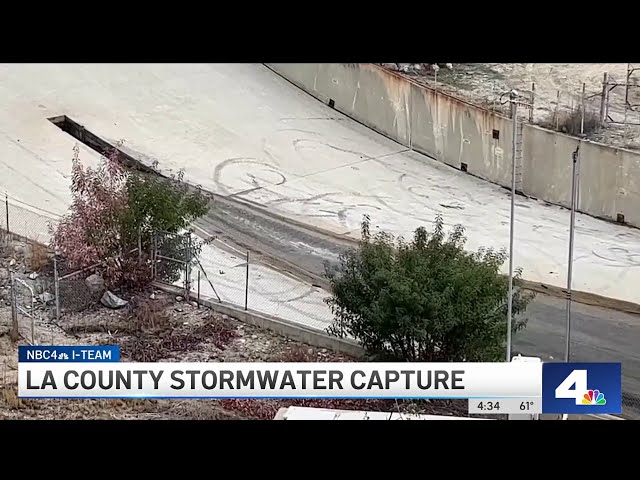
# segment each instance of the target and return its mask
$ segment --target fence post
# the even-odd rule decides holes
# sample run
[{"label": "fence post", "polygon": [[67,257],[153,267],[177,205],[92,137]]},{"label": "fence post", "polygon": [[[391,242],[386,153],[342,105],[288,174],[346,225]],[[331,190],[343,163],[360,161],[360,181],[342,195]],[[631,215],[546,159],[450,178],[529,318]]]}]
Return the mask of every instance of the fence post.
[{"label": "fence post", "polygon": [[53,260],[54,264],[54,284],[55,306],[55,311],[56,321],[60,321],[60,313],[59,290],[59,285],[58,262],[58,252],[54,252],[54,256]]},{"label": "fence post", "polygon": [[560,90],[557,90],[556,104],[554,112],[554,117],[555,130],[558,130],[559,124],[559,110],[561,94],[560,95]]},{"label": "fence post", "polygon": [[35,306],[34,293],[36,292],[31,291],[30,313],[31,325],[31,343],[33,346],[37,345],[35,331],[35,317],[34,319],[35,311]]},{"label": "fence post", "polygon": [[152,249],[151,254],[151,268],[152,280],[154,281],[156,280],[157,272],[156,260],[157,250],[157,232],[153,232],[153,239],[151,249]]},{"label": "fence post", "polygon": [[197,301],[198,305],[197,307],[199,310],[200,306],[200,278],[201,274],[200,269],[198,269],[197,274]]},{"label": "fence post", "polygon": [[12,342],[17,341],[19,336],[18,314],[17,307],[16,284],[15,279],[14,272],[10,270],[10,286],[11,290],[10,294],[11,298],[11,309],[12,327],[10,333],[10,338]]},{"label": "fence post", "polygon": [[246,269],[245,290],[245,303],[244,310],[246,311],[248,308],[248,303],[249,281],[249,252],[247,249],[246,260]]},{"label": "fence post", "polygon": [[185,276],[185,299],[190,299],[191,277],[191,272],[192,250],[192,242],[191,233],[189,232],[186,237],[187,245],[186,253]]},{"label": "fence post", "polygon": [[532,82],[532,86],[530,98],[530,102],[531,104],[529,112],[529,123],[533,123],[534,119],[534,115],[535,95],[535,83]]},{"label": "fence post", "polygon": [[9,210],[8,195],[9,194],[5,193],[5,205],[6,225],[6,242],[8,246],[10,243],[10,238],[9,217]]},{"label": "fence post", "polygon": [[606,121],[606,110],[608,90],[608,73],[604,71],[603,78],[603,83],[601,99],[600,110],[600,121],[601,125],[604,125]]}]

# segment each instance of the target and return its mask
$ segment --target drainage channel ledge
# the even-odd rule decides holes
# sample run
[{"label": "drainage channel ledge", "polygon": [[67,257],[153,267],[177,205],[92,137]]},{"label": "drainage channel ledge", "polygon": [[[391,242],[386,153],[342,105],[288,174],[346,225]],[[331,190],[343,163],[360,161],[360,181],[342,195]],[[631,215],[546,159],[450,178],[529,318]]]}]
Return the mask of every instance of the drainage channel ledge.
[{"label": "drainage channel ledge", "polygon": [[[217,313],[225,314],[242,322],[266,329],[294,340],[299,341],[318,348],[325,348],[332,351],[358,358],[364,357],[364,349],[355,342],[330,336],[323,331],[299,325],[287,320],[249,310],[246,311],[231,304],[218,302],[210,299],[202,299],[198,300],[196,296],[192,294],[190,300],[195,301]],[[179,288],[157,283],[153,283],[154,288],[175,295],[184,295],[184,290]]]}]

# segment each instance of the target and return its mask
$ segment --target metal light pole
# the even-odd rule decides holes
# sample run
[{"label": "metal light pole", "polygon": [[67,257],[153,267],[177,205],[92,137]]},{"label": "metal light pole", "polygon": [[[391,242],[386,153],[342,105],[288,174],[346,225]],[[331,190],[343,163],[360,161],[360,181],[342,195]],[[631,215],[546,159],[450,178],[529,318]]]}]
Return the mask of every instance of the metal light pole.
[{"label": "metal light pole", "polygon": [[514,90],[510,92],[511,112],[513,122],[512,127],[513,131],[512,142],[512,178],[511,193],[510,216],[509,262],[508,306],[507,319],[507,335],[506,358],[507,362],[511,362],[512,338],[512,316],[513,294],[513,284],[514,230],[515,197],[516,193],[516,166],[517,144],[517,101],[518,93]]},{"label": "metal light pole", "polygon": [[570,229],[569,246],[568,267],[567,290],[566,321],[566,334],[565,357],[566,362],[570,362],[570,337],[571,325],[572,281],[574,238],[575,214],[575,201],[577,186],[576,177],[577,164],[580,148],[580,144],[572,154],[573,165],[572,167],[571,210]]},{"label": "metal light pole", "polygon": [[[582,140],[580,140],[576,149],[572,154],[572,168],[571,205],[568,260],[567,283],[566,327],[565,362],[570,362],[570,345],[571,323],[572,291],[573,258],[574,248],[574,240],[575,222],[578,185],[577,174],[579,170],[580,148]],[[585,101],[585,86],[583,83],[581,109],[581,122],[580,131],[581,137],[584,133]]]}]

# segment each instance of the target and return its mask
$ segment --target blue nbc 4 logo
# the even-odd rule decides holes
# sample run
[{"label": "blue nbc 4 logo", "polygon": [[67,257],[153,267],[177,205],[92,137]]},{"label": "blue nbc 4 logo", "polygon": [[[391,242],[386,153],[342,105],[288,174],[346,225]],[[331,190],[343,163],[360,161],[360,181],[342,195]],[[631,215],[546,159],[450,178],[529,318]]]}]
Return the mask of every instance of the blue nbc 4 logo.
[{"label": "blue nbc 4 logo", "polygon": [[574,399],[577,405],[606,405],[606,400],[604,394],[598,390],[588,388],[587,370],[573,370],[555,390],[555,397],[565,399]]}]

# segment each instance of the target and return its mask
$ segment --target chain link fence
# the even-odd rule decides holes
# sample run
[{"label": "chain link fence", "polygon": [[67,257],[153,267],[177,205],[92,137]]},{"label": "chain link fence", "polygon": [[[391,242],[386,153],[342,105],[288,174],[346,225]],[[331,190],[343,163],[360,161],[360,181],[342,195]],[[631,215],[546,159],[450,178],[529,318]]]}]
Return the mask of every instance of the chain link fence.
[{"label": "chain link fence", "polygon": [[14,336],[19,336],[26,340],[30,345],[37,345],[37,340],[35,330],[35,318],[37,314],[36,307],[36,301],[34,289],[26,282],[20,278],[16,278],[12,272],[11,275],[12,314],[14,329]]},{"label": "chain link fence", "polygon": [[602,129],[603,125],[602,110],[603,106],[601,100],[602,96],[601,92],[587,92],[586,90],[573,92],[558,90],[555,102],[551,107],[553,109],[540,119],[540,124],[544,127],[567,134],[576,136],[583,135],[590,135],[596,133]]},{"label": "chain link fence", "polygon": [[56,310],[56,317],[60,317],[63,313],[77,313],[97,304],[100,301],[102,292],[99,284],[96,288],[92,287],[89,277],[99,273],[102,263],[96,264],[87,268],[79,270],[73,270],[69,268],[69,263],[62,257],[56,257],[54,264],[54,289],[53,300]]},{"label": "chain link fence", "polygon": [[264,263],[260,255],[238,249],[220,240],[215,240],[210,243],[203,245],[195,263],[194,278],[191,284],[191,291],[205,298],[232,304],[238,307],[289,320],[317,329],[324,330],[330,325],[333,317],[324,300],[329,294],[321,288],[305,283],[281,270],[277,270]]},{"label": "chain link fence", "polygon": [[152,274],[155,281],[169,285],[180,285],[187,296],[190,290],[191,274],[191,269],[193,261],[193,241],[191,233],[175,233],[159,231],[154,235],[153,242],[152,262],[153,268]]},{"label": "chain link fence", "polygon": [[0,240],[6,245],[16,239],[28,240],[32,243],[36,243],[45,245],[49,243],[50,235],[50,227],[59,220],[59,216],[47,211],[27,204],[6,194],[2,200],[3,205],[0,209]]}]

